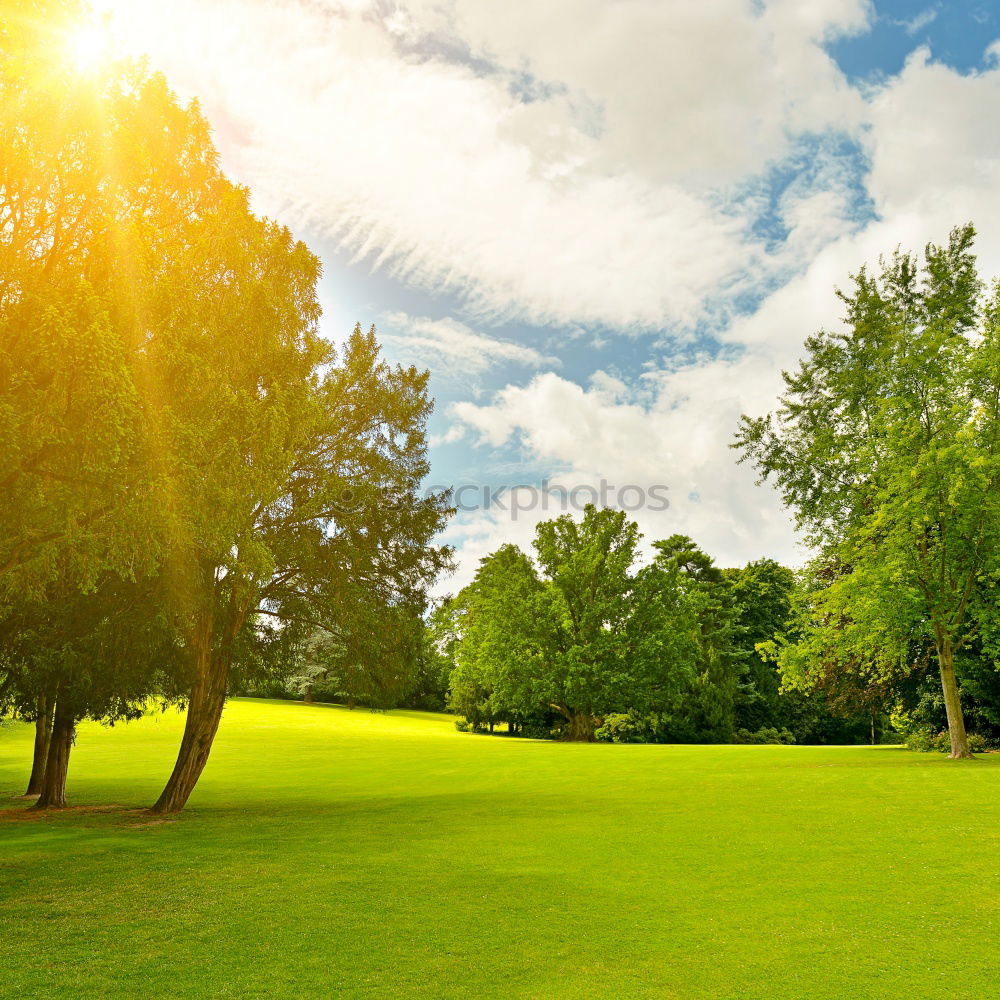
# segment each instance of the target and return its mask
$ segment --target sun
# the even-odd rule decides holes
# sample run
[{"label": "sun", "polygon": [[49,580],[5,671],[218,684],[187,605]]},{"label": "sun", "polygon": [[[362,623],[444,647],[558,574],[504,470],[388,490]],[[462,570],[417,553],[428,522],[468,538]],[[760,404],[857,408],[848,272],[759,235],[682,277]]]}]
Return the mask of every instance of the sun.
[{"label": "sun", "polygon": [[69,53],[77,70],[82,73],[93,73],[107,63],[111,57],[111,47],[109,34],[104,24],[91,22],[79,26],[71,33],[68,41]]}]

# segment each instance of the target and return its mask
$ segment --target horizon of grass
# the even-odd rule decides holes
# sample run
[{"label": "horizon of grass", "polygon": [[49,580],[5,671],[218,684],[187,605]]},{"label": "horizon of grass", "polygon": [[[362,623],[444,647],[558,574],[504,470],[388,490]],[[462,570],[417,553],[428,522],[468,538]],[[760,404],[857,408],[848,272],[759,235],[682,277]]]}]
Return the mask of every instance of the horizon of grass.
[{"label": "horizon of grass", "polygon": [[0,727],[0,933],[6,957],[0,972],[1,997],[360,997],[653,998],[779,1000],[986,998],[996,993],[1000,754],[969,763],[882,747],[580,745],[457,734],[451,716],[237,699],[229,702],[209,764],[184,814],[158,822],[146,812],[170,771],[183,719],[173,710],[124,726],[83,725],[71,759],[67,811],[31,814],[20,799],[30,763],[31,727]]}]

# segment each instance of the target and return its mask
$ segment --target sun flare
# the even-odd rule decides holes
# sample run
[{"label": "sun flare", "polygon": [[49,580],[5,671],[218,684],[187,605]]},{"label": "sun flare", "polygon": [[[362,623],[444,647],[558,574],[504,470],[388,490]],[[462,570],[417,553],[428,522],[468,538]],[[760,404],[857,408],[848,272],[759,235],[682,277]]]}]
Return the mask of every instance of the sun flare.
[{"label": "sun flare", "polygon": [[75,66],[81,73],[93,73],[108,61],[111,52],[110,39],[106,29],[102,24],[88,23],[77,28],[71,35],[69,41],[69,50]]}]

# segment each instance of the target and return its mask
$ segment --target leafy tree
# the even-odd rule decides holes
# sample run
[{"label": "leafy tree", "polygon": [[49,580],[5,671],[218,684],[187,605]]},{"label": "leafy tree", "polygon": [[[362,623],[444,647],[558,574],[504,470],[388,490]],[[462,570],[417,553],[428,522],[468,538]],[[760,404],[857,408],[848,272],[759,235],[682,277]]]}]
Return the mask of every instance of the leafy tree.
[{"label": "leafy tree", "polygon": [[[249,301],[234,288],[233,344],[219,347],[219,366],[198,407],[215,413],[210,423],[192,420],[189,400],[178,402],[188,502],[181,511],[190,523],[184,535],[196,542],[187,584],[188,714],[177,763],[153,811],[172,812],[182,808],[205,766],[222,712],[233,667],[240,668],[240,646],[277,632],[286,643],[303,640],[319,627],[347,646],[373,634],[372,608],[423,609],[426,587],[449,561],[448,549],[429,544],[450,512],[446,496],[421,496],[420,483],[428,471],[424,430],[431,404],[426,393],[427,373],[390,366],[380,359],[374,332],[353,331],[337,364],[329,347],[315,337],[315,258],[277,229],[267,245],[278,257],[246,270],[272,275],[276,287],[254,288]],[[242,350],[239,368],[224,362],[252,330],[257,351]],[[219,525],[219,508],[232,512],[230,522]]]},{"label": "leafy tree", "polygon": [[872,677],[886,677],[912,666],[914,646],[934,650],[948,721],[952,758],[970,757],[955,670],[956,655],[995,621],[995,603],[980,599],[1000,577],[1000,452],[1000,345],[997,338],[1000,303],[996,293],[983,301],[972,249],[974,230],[971,224],[954,229],[946,246],[927,246],[922,268],[914,256],[897,251],[875,277],[862,268],[849,293],[838,293],[846,308],[846,330],[818,333],[806,341],[807,356],[795,373],[785,373],[786,391],[775,414],[742,422],[736,444],[765,477],[773,476],[809,540],[826,559],[844,570],[812,595],[810,620],[802,638],[781,650],[781,669],[808,678],[817,667],[834,659],[846,670],[866,670]]},{"label": "leafy tree", "polygon": [[738,569],[724,571],[733,604],[737,610],[735,639],[743,655],[739,692],[735,708],[735,725],[753,731],[767,727],[784,726],[780,693],[781,679],[776,667],[757,652],[757,646],[786,633],[792,623],[792,601],[796,584],[794,572],[771,559],[760,559]]},{"label": "leafy tree", "polygon": [[537,712],[539,705],[546,705],[545,680],[547,659],[551,659],[554,628],[551,616],[551,602],[531,560],[516,546],[508,544],[481,560],[475,579],[449,606],[450,626],[461,638],[452,644],[455,666],[450,679],[450,706],[464,715],[476,727],[506,721],[514,725]]},{"label": "leafy tree", "polygon": [[[114,66],[84,83],[70,79],[59,59],[59,34],[83,9],[71,0],[37,0],[2,21],[0,128],[7,152],[0,188],[0,480],[10,501],[0,533],[0,626],[17,602],[63,596],[95,594],[88,616],[95,635],[45,647],[47,659],[14,655],[22,712],[57,685],[53,745],[72,745],[72,719],[103,711],[105,684],[86,684],[76,646],[94,654],[102,679],[116,678],[130,696],[139,687],[124,678],[94,644],[117,612],[104,604],[123,584],[153,582],[162,600],[156,618],[181,654],[176,672],[157,681],[165,695],[186,699],[188,714],[178,760],[156,810],[182,808],[208,757],[230,680],[289,668],[297,646],[318,626],[339,635],[366,624],[365,608],[422,610],[426,583],[447,561],[447,551],[428,545],[449,509],[443,497],[420,497],[418,488],[425,471],[426,375],[380,362],[374,335],[354,331],[340,359],[318,333],[317,259],[284,228],[250,212],[247,193],[222,177],[207,126],[196,105],[181,108],[161,79],[133,66]],[[5,633],[15,647],[28,634],[11,626]]]},{"label": "leafy tree", "polygon": [[743,658],[736,644],[737,629],[734,606],[722,573],[708,556],[687,536],[675,535],[655,543],[656,556],[649,570],[650,579],[655,582],[656,600],[672,610],[651,635],[671,638],[674,651],[669,659],[674,668],[667,676],[673,685],[672,710],[664,724],[668,732],[675,740],[706,742],[730,742],[734,732],[734,716],[738,677]]},{"label": "leafy tree", "polygon": [[[0,480],[5,502],[0,535],[0,638],[8,649],[0,685],[22,717],[36,717],[38,734],[32,788],[41,791],[40,804],[61,804],[75,719],[118,712],[111,686],[83,667],[83,648],[132,694],[150,674],[145,665],[128,656],[112,666],[96,634],[131,607],[128,585],[148,580],[175,545],[168,513],[179,501],[163,479],[159,449],[161,402],[155,368],[149,365],[168,317],[183,310],[185,281],[207,298],[214,295],[181,269],[190,262],[181,251],[224,186],[198,108],[180,108],[161,80],[140,68],[122,63],[84,80],[72,75],[65,37],[86,11],[72,0],[39,0],[13,5],[0,22],[0,141],[4,150],[0,197]],[[38,780],[50,717],[59,765],[53,772],[58,786],[49,792]],[[46,639],[26,655],[25,637],[42,628]],[[78,633],[86,621],[97,630],[91,638]]]},{"label": "leafy tree", "polygon": [[551,651],[546,658],[545,699],[567,721],[567,739],[592,741],[597,719],[627,702],[641,682],[646,662],[632,661],[626,643],[634,584],[632,573],[639,536],[638,528],[623,512],[587,506],[579,524],[568,515],[538,524],[534,545],[540,566],[550,585],[547,589],[554,627]]}]

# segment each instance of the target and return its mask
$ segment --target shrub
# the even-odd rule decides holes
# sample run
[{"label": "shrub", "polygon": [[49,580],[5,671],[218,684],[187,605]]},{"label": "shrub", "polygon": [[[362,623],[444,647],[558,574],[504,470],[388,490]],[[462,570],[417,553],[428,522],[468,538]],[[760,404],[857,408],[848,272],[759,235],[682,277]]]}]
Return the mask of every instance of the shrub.
[{"label": "shrub", "polygon": [[796,743],[796,739],[793,733],[786,728],[779,730],[774,727],[764,727],[755,732],[744,729],[737,730],[733,741],[738,744],[759,745],[791,745]]},{"label": "shrub", "polygon": [[534,739],[552,739],[552,729],[548,724],[541,722],[527,722],[522,725],[517,733],[518,737]]},{"label": "shrub", "polygon": [[[947,730],[935,733],[930,729],[922,728],[911,732],[906,738],[905,745],[908,750],[920,752],[927,752],[936,751],[942,753],[949,753],[951,748],[950,739]],[[991,749],[991,741],[980,733],[973,732],[967,734],[969,749],[974,753],[982,753]]]},{"label": "shrub", "polygon": [[655,716],[641,716],[637,713],[631,711],[627,713],[612,713],[604,717],[602,725],[595,730],[595,737],[598,741],[616,743],[635,743],[650,742],[654,739],[656,724]]},{"label": "shrub", "polygon": [[455,727],[458,732],[467,732],[471,731],[470,723],[465,718],[459,718],[455,720]]},{"label": "shrub", "polygon": [[993,744],[988,738],[979,733],[970,733],[968,736],[969,749],[974,753],[982,753],[993,749]]},{"label": "shrub", "polygon": [[917,729],[912,731],[906,736],[905,745],[908,750],[918,752],[929,752],[936,749],[934,741],[934,734],[928,729]]}]

